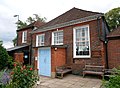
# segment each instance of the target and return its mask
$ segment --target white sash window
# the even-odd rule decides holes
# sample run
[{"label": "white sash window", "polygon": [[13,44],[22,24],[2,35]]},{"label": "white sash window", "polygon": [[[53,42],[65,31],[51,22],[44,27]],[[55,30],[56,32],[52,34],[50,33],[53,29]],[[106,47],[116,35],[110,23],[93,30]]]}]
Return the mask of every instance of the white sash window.
[{"label": "white sash window", "polygon": [[36,38],[36,46],[44,46],[44,40],[45,34],[39,34],[41,35],[37,35]]},{"label": "white sash window", "polygon": [[63,31],[61,29],[60,31],[56,31],[52,33],[52,45],[62,45],[63,43]]},{"label": "white sash window", "polygon": [[74,46],[74,51],[73,55],[74,53],[74,58],[90,58],[90,40],[89,29],[89,25],[85,25],[85,26],[76,27],[73,29],[74,31],[73,35],[74,34],[73,38],[74,36],[73,48]]},{"label": "white sash window", "polygon": [[22,34],[22,43],[27,43],[27,31],[23,31]]}]

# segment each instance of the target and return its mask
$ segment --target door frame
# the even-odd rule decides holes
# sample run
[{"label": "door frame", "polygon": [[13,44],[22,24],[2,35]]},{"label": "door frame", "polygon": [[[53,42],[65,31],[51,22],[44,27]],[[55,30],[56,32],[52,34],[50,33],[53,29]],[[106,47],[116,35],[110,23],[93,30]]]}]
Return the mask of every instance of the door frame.
[{"label": "door frame", "polygon": [[40,65],[39,61],[41,60],[39,60],[40,56],[39,55],[39,51],[42,49],[50,49],[50,78],[51,76],[52,71],[51,73],[52,66],[51,68],[52,64],[51,63],[51,47],[40,47],[42,48],[38,48],[38,53],[37,51],[38,55],[38,59],[37,63],[38,73],[39,75],[39,68],[40,70],[39,63]]}]

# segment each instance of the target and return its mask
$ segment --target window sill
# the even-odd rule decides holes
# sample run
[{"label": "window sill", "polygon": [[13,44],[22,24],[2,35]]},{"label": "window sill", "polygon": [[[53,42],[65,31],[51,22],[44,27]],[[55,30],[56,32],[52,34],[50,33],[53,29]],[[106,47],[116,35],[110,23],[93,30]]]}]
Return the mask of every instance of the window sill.
[{"label": "window sill", "polygon": [[21,42],[24,43],[28,43],[26,42]]},{"label": "window sill", "polygon": [[54,45],[63,45],[63,43],[61,44],[51,44]]},{"label": "window sill", "polygon": [[87,58],[91,58],[91,56],[75,56],[72,58],[82,58],[80,59]]},{"label": "window sill", "polygon": [[38,45],[35,47],[41,47],[46,45]]}]

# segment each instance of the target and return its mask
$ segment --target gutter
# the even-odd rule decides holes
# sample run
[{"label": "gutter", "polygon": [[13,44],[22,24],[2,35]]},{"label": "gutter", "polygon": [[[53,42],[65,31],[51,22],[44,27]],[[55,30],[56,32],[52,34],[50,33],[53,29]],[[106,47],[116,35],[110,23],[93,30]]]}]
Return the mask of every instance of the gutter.
[{"label": "gutter", "polygon": [[31,40],[30,45],[30,60],[29,61],[31,62],[29,62],[31,66],[32,54],[33,56],[32,51],[32,40],[33,42],[32,38],[32,34],[30,33]]}]

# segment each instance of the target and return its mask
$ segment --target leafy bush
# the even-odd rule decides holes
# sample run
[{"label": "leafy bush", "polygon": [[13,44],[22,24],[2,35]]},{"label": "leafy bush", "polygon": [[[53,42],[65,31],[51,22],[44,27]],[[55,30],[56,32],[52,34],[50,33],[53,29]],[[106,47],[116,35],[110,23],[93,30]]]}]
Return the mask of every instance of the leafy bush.
[{"label": "leafy bush", "polygon": [[114,69],[114,71],[116,74],[111,75],[109,80],[108,81],[104,81],[103,84],[105,88],[120,88],[120,70],[118,69]]},{"label": "leafy bush", "polygon": [[35,83],[38,79],[38,77],[35,73],[35,72],[32,67],[33,66],[25,66],[17,65],[17,67],[15,63],[14,65],[15,67],[11,73],[12,80],[8,86],[7,84],[8,88],[32,88]]},{"label": "leafy bush", "polygon": [[7,66],[7,63],[6,63],[8,60],[8,54],[5,48],[2,47],[2,45],[0,45],[0,69],[2,69]]},{"label": "leafy bush", "polygon": [[8,56],[7,66],[10,70],[11,69],[14,67],[13,65],[14,61],[13,63],[13,58],[10,56]]},{"label": "leafy bush", "polygon": [[9,56],[5,48],[0,44],[0,70],[6,68],[4,67],[8,67],[12,68],[13,62],[12,64],[13,60],[12,57]]}]

